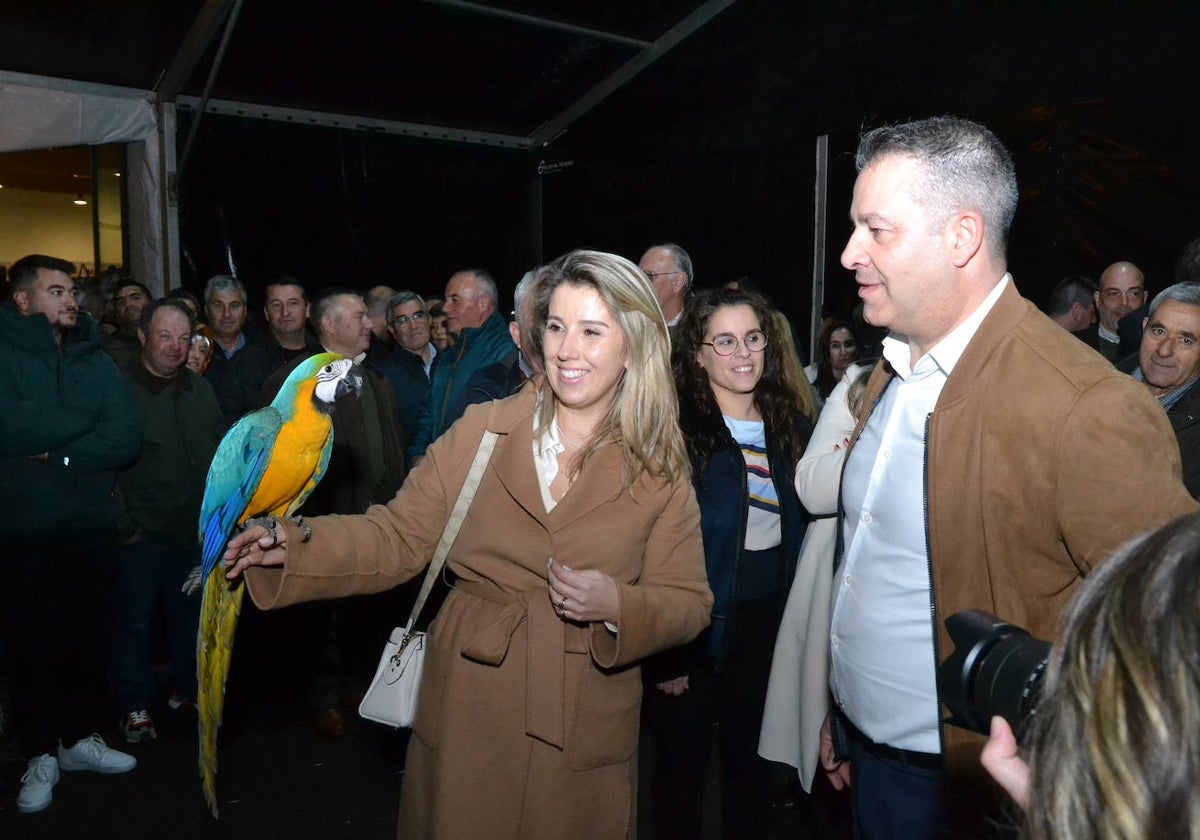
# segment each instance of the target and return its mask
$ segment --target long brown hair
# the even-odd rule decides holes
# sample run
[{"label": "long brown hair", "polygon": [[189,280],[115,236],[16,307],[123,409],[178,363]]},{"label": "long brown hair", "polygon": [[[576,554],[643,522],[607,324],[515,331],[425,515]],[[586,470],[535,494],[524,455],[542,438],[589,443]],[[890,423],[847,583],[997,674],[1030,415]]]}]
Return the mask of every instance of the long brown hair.
[{"label": "long brown hair", "polygon": [[791,338],[782,334],[770,306],[760,294],[746,290],[715,289],[701,292],[694,296],[685,309],[676,334],[677,343],[672,356],[672,366],[678,391],[682,422],[689,456],[694,464],[704,464],[713,453],[727,442],[727,431],[706,371],[698,364],[698,356],[714,312],[724,307],[747,306],[755,313],[768,340],[763,352],[763,371],[754,391],[754,404],[762,415],[768,439],[794,465],[803,453],[804,441],[794,423],[795,415],[811,404],[811,395],[798,392],[785,375],[785,354],[791,346]]},{"label": "long brown hair", "polygon": [[1200,837],[1200,572],[1200,515],[1189,515],[1127,545],[1090,576],[1070,604],[1062,620],[1060,639],[1053,649],[1031,735],[1031,784],[1025,836],[1037,840],[1140,840]]}]

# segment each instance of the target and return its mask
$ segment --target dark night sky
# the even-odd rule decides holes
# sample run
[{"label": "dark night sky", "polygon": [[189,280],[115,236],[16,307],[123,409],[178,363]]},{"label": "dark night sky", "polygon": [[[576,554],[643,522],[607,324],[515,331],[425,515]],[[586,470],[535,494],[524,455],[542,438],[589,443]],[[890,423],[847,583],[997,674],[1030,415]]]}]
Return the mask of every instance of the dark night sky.
[{"label": "dark night sky", "polygon": [[[456,267],[490,268],[507,291],[527,268],[576,246],[598,247],[636,258],[651,241],[676,240],[692,251],[701,286],[747,275],[775,298],[799,326],[806,323],[813,261],[814,138],[829,133],[828,230],[824,241],[829,309],[842,311],[854,302],[848,274],[838,265],[853,176],[850,158],[861,127],[950,112],[987,122],[1014,153],[1022,195],[1010,246],[1010,263],[1020,289],[1040,304],[1057,278],[1076,271],[1096,276],[1108,262],[1128,258],[1145,267],[1152,288],[1168,284],[1174,258],[1199,231],[1200,150],[1191,106],[1200,77],[1194,57],[1200,10],[1186,3],[1046,2],[791,2],[740,0],[540,150],[525,152],[211,115],[204,117],[194,157],[179,186],[185,279],[194,288],[232,261],[253,290],[278,273],[296,274],[311,286],[391,284],[436,293]],[[633,49],[419,3],[278,4],[245,3],[213,96],[525,135],[635,54]],[[2,68],[149,88],[176,52],[200,3],[115,0],[101,14],[82,3],[78,14],[48,16],[39,4],[14,2],[0,31]],[[695,0],[506,0],[505,6],[653,39],[699,4]],[[215,50],[211,46],[184,92],[198,93]],[[70,50],[34,49],[53,31]],[[538,177],[540,161],[564,164],[560,172]]]}]

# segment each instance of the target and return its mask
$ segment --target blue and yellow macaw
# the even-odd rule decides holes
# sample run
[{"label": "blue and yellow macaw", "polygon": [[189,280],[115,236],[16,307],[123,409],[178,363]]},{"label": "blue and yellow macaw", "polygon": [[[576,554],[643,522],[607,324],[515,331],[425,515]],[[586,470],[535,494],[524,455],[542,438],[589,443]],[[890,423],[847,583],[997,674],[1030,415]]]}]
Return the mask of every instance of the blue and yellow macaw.
[{"label": "blue and yellow macaw", "polygon": [[309,357],[289,374],[271,405],[243,416],[224,436],[210,465],[200,514],[199,533],[202,544],[200,581],[203,591],[197,646],[199,737],[199,766],[205,798],[214,817],[218,815],[215,786],[217,732],[221,722],[224,695],[234,637],[244,589],[240,579],[232,585],[224,578],[222,554],[234,531],[255,517],[292,516],[322,479],[329,460],[334,436],[330,417],[335,401],[347,393],[361,393],[362,379],[351,361],[331,352]]}]

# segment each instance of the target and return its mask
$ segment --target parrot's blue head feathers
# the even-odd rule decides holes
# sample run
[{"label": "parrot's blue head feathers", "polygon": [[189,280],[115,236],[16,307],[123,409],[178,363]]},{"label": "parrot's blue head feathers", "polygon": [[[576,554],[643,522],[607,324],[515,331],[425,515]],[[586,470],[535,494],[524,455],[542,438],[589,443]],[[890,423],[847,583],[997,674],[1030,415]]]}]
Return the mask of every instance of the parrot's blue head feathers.
[{"label": "parrot's blue head feathers", "polygon": [[352,361],[336,353],[320,353],[306,359],[291,372],[280,389],[273,404],[281,406],[294,404],[300,384],[315,379],[313,402],[318,411],[325,413],[332,412],[335,401],[348,394],[360,395],[363,382],[361,371]]}]

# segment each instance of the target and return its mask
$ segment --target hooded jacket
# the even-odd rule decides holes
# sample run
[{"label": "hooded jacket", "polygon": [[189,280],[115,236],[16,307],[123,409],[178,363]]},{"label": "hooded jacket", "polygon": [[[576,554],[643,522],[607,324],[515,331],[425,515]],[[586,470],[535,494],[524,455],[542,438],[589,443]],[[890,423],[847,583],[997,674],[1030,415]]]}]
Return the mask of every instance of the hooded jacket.
[{"label": "hooded jacket", "polygon": [[6,397],[6,407],[0,414],[0,508],[6,513],[0,520],[0,538],[11,543],[75,540],[84,542],[109,538],[115,533],[113,496],[117,470],[132,463],[140,453],[141,429],[128,389],[111,359],[101,350],[98,327],[92,317],[80,312],[77,326],[65,331],[61,348],[55,341],[53,329],[43,314],[22,316],[10,300],[0,304],[0,390]]}]

